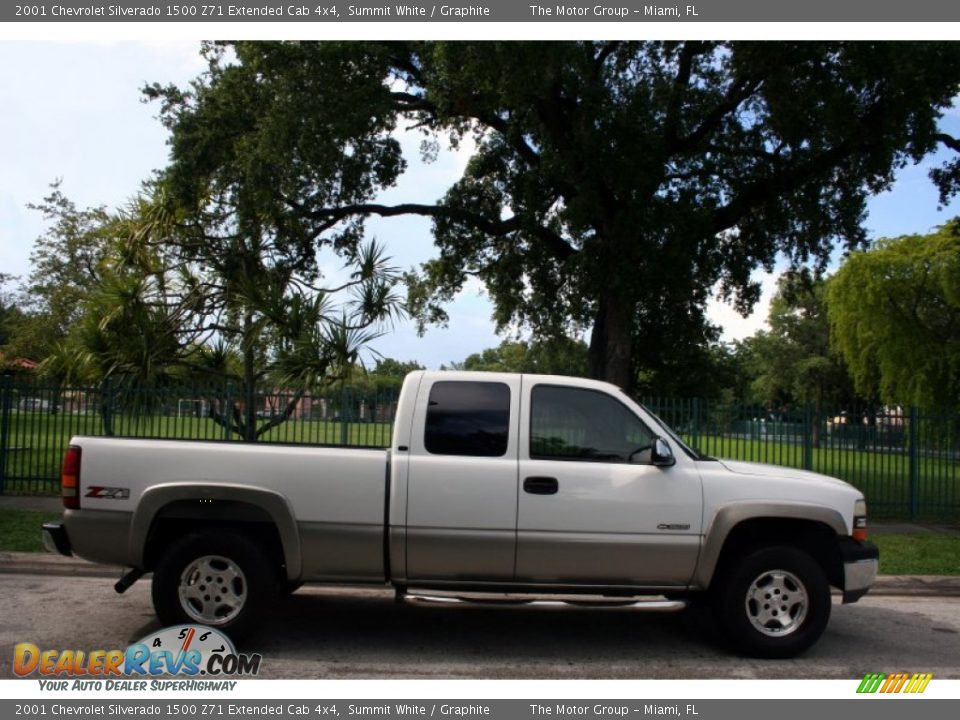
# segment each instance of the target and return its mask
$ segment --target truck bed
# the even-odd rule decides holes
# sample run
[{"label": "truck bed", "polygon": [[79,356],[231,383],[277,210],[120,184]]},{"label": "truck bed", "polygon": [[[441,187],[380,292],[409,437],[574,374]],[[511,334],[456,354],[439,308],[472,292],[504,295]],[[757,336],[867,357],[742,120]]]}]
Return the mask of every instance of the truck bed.
[{"label": "truck bed", "polygon": [[[384,525],[388,476],[388,451],[379,449],[190,441],[75,437],[71,444],[81,447],[80,511],[66,511],[65,520],[70,537],[91,539],[74,545],[75,554],[97,561],[139,566],[137,548],[144,525],[143,515],[177,501],[178,486],[189,486],[191,499],[196,497],[198,485],[207,489],[205,503],[243,502],[249,494],[275,493],[295,523],[302,561],[299,577],[304,580],[370,581],[384,578]],[[270,507],[258,496],[257,505]]]}]

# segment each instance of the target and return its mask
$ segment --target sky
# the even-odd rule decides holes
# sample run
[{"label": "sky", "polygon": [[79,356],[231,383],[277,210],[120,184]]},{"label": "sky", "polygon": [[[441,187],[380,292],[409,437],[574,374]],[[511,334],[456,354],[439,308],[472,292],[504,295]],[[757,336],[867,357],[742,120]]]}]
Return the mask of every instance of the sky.
[{"label": "sky", "polygon": [[[41,215],[26,206],[43,198],[52,182],[61,179],[63,192],[79,206],[120,206],[136,193],[142,180],[167,163],[166,132],[156,117],[158,108],[141,100],[140,87],[149,82],[185,84],[204,69],[197,41],[169,39],[129,40],[0,42],[0,96],[6,109],[0,116],[0,272],[24,276],[29,270],[28,260],[33,241],[45,231]],[[451,319],[448,328],[429,328],[423,338],[417,335],[412,322],[403,322],[372,345],[383,356],[417,361],[433,369],[500,343],[490,319],[491,306],[480,284],[468,285],[447,311]],[[902,169],[892,190],[870,200],[866,225],[870,238],[928,232],[960,212],[960,202],[941,210],[928,171],[946,156],[945,150],[919,165]],[[436,162],[425,165],[417,161],[420,136],[410,132],[401,138],[411,167],[398,184],[380,196],[383,202],[436,200],[461,173],[470,149],[442,153]],[[385,244],[394,264],[406,270],[434,255],[429,221],[421,218],[370,219],[367,233]],[[751,315],[744,319],[731,306],[716,300],[708,306],[709,319],[722,327],[724,340],[741,339],[763,328],[778,271],[771,275],[756,273],[765,293]],[[960,135],[960,110],[955,106],[943,119],[943,130]]]}]

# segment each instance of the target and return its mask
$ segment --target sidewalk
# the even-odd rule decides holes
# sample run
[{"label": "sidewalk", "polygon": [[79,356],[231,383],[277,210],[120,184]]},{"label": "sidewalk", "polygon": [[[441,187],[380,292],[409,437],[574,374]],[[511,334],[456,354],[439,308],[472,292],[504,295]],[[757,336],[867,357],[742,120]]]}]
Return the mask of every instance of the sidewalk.
[{"label": "sidewalk", "polygon": [[948,524],[930,524],[912,523],[904,521],[868,521],[869,533],[873,535],[927,535],[942,534],[956,536],[960,536],[960,525]]},{"label": "sidewalk", "polygon": [[0,508],[16,509],[21,510],[41,512],[56,513],[61,512],[63,508],[60,496],[22,496],[0,495]]}]

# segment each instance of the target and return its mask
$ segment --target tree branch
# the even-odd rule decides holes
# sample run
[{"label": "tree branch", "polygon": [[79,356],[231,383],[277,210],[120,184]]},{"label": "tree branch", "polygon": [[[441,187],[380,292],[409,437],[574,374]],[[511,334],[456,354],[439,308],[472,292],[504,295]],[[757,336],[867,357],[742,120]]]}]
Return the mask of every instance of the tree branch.
[{"label": "tree branch", "polygon": [[960,140],[950,135],[943,133],[939,133],[934,136],[934,139],[945,145],[947,147],[959,153],[960,153]]},{"label": "tree branch", "polygon": [[678,138],[679,113],[682,95],[688,87],[694,58],[705,51],[705,44],[699,41],[688,41],[683,44],[678,60],[677,72],[671,90],[664,126],[664,138],[666,148],[672,148],[677,144]]},{"label": "tree branch", "polygon": [[399,111],[421,111],[426,112],[436,117],[437,113],[435,104],[425,98],[425,97],[406,92],[391,92],[390,96],[395,102]]},{"label": "tree branch", "polygon": [[465,223],[488,235],[495,237],[502,237],[516,231],[528,232],[543,242],[557,259],[564,260],[577,252],[570,244],[559,235],[541,225],[524,225],[520,217],[516,216],[503,220],[492,220],[481,215],[457,208],[435,205],[426,205],[411,203],[390,206],[370,203],[358,204],[308,211],[294,201],[287,198],[286,202],[300,212],[315,220],[326,220],[325,225],[332,227],[338,222],[352,215],[378,215],[384,217],[404,215],[418,215],[437,218],[445,218]]},{"label": "tree branch", "polygon": [[[512,132],[509,123],[494,112],[486,112],[468,106],[473,103],[467,102],[464,108],[464,116],[494,130],[500,134],[508,145],[530,166],[535,167],[539,165],[540,159],[539,154],[521,137]],[[406,92],[392,92],[391,97],[396,101],[398,110],[404,112],[411,112],[415,111],[424,112],[431,116],[431,120],[439,122],[440,118],[436,105],[425,97]],[[416,126],[423,126],[422,122]]]},{"label": "tree branch", "polygon": [[718,233],[733,227],[750,211],[832,169],[841,162],[858,152],[870,149],[878,143],[875,125],[882,123],[885,112],[884,104],[881,100],[868,109],[856,124],[859,132],[851,131],[847,140],[833,147],[793,163],[783,164],[779,169],[741,189],[727,205],[717,208],[713,213],[712,232]]},{"label": "tree branch", "polygon": [[593,71],[594,77],[598,78],[603,66],[608,58],[617,50],[622,43],[619,41],[609,41],[604,43],[595,57],[593,63],[594,64]]},{"label": "tree branch", "polygon": [[851,156],[857,149],[869,144],[869,141],[857,144],[845,143],[813,156],[804,162],[788,165],[764,178],[753,183],[740,190],[734,199],[724,206],[717,208],[713,213],[712,233],[718,233],[733,227],[748,213],[754,209],[813,179],[832,168],[841,161]]},{"label": "tree branch", "polygon": [[[229,409],[225,407],[223,412],[218,411],[215,407],[213,402],[209,402],[208,407],[208,417],[222,427],[230,432],[243,436],[243,426],[237,422],[239,413],[235,403]],[[232,420],[230,415],[233,415]]]},{"label": "tree branch", "polygon": [[712,232],[715,234],[733,228],[747,213],[831,168],[838,162],[851,155],[854,149],[848,144],[843,144],[812,157],[805,162],[786,166],[779,170],[741,189],[729,203],[716,209],[712,215]]},{"label": "tree branch", "polygon": [[668,155],[689,151],[696,147],[699,142],[716,130],[727,115],[733,112],[746,100],[759,90],[763,83],[763,78],[744,77],[731,84],[722,101],[710,111],[697,128],[685,137],[677,139],[668,148]]},{"label": "tree branch", "polygon": [[305,393],[304,389],[299,389],[287,402],[283,410],[279,415],[271,416],[267,422],[256,429],[256,437],[259,438],[271,430],[289,419],[299,402],[303,397]]},{"label": "tree branch", "polygon": [[566,157],[571,169],[569,176],[550,178],[553,184],[568,204],[580,194],[580,189],[585,186],[595,186],[605,217],[616,211],[614,195],[601,173],[596,172],[582,157],[583,151],[572,132],[575,122],[571,117],[579,109],[575,100],[566,99],[563,94],[563,87],[559,80],[554,78],[548,95],[534,101],[534,108],[538,119],[557,150]]}]

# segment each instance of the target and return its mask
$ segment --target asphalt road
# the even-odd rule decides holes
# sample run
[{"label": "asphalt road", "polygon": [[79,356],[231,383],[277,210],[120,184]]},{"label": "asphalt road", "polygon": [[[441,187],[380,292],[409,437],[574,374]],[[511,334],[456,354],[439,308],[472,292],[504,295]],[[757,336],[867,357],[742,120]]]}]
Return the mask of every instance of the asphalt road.
[{"label": "asphalt road", "polygon": [[[570,679],[747,678],[774,679],[813,678],[852,679],[870,672],[932,672],[936,678],[960,678],[960,597],[867,597],[854,606],[836,606],[825,636],[803,657],[787,661],[757,661],[733,657],[706,639],[708,618],[696,612],[664,615],[622,610],[542,609],[518,607],[468,607],[395,604],[391,592],[304,588],[278,604],[276,616],[266,623],[260,634],[240,649],[264,654],[261,676],[277,678],[427,678]],[[100,578],[5,574],[0,575],[0,678],[12,678],[12,647],[19,642],[31,641],[43,649],[120,649],[158,628],[149,597],[149,578],[142,580],[121,597],[112,591],[112,581]]]}]

